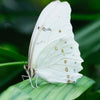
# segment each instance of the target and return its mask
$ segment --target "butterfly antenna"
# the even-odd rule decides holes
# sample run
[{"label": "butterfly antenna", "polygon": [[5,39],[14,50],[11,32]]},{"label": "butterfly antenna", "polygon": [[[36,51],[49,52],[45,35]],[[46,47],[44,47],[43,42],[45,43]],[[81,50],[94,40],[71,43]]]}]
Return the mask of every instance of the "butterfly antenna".
[{"label": "butterfly antenna", "polygon": [[35,88],[32,83],[31,77],[29,75],[29,78],[32,88]]}]

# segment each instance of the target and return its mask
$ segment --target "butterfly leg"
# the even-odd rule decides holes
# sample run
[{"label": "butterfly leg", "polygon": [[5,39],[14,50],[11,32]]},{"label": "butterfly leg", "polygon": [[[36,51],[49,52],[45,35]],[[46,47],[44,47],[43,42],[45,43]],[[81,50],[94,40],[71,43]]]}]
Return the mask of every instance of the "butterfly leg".
[{"label": "butterfly leg", "polygon": [[24,75],[22,75],[22,79],[24,82],[24,78],[28,78],[28,76]]},{"label": "butterfly leg", "polygon": [[30,77],[29,78],[32,88],[35,88],[32,83],[32,81]]},{"label": "butterfly leg", "polygon": [[37,74],[36,76],[36,88],[39,88],[37,84],[38,76]]},{"label": "butterfly leg", "polygon": [[31,81],[31,84],[32,88],[35,88],[32,83]]}]

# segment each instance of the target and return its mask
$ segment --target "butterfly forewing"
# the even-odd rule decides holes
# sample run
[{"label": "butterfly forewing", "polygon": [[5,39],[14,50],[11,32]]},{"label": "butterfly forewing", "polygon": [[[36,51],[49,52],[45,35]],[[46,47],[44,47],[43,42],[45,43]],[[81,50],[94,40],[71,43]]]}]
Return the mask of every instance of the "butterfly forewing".
[{"label": "butterfly forewing", "polygon": [[34,30],[33,33],[30,44],[29,51],[29,56],[28,63],[30,67],[36,67],[35,64],[37,58],[43,48],[51,41],[66,34],[68,37],[72,36],[73,38],[72,27],[70,23],[70,14],[71,10],[69,4],[66,2],[62,2],[62,3],[59,1],[55,1],[51,3],[45,8],[44,9],[41,13],[39,17]]}]

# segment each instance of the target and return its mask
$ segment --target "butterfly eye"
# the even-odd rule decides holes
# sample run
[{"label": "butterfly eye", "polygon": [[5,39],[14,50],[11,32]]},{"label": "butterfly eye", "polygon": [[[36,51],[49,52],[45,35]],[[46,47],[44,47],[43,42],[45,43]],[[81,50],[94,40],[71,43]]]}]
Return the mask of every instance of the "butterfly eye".
[{"label": "butterfly eye", "polygon": [[26,65],[27,70],[28,68],[28,66]]},{"label": "butterfly eye", "polygon": [[27,70],[28,68],[28,66],[26,65],[24,65],[24,69]]}]

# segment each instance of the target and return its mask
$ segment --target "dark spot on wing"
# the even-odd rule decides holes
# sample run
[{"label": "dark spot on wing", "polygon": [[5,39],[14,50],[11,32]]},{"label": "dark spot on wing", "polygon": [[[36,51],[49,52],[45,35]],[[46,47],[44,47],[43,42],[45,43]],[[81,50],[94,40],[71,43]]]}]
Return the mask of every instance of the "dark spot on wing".
[{"label": "dark spot on wing", "polygon": [[67,42],[68,41],[63,42],[66,44]]},{"label": "dark spot on wing", "polygon": [[39,29],[40,29],[39,25],[38,28]]},{"label": "dark spot on wing", "polygon": [[59,33],[61,33],[61,30],[59,30]]},{"label": "dark spot on wing", "polygon": [[76,72],[76,69],[74,69],[74,72]]},{"label": "dark spot on wing", "polygon": [[73,63],[76,64],[76,62]]},{"label": "dark spot on wing", "polygon": [[51,28],[47,28],[43,27],[42,30],[45,31],[52,31]]}]

